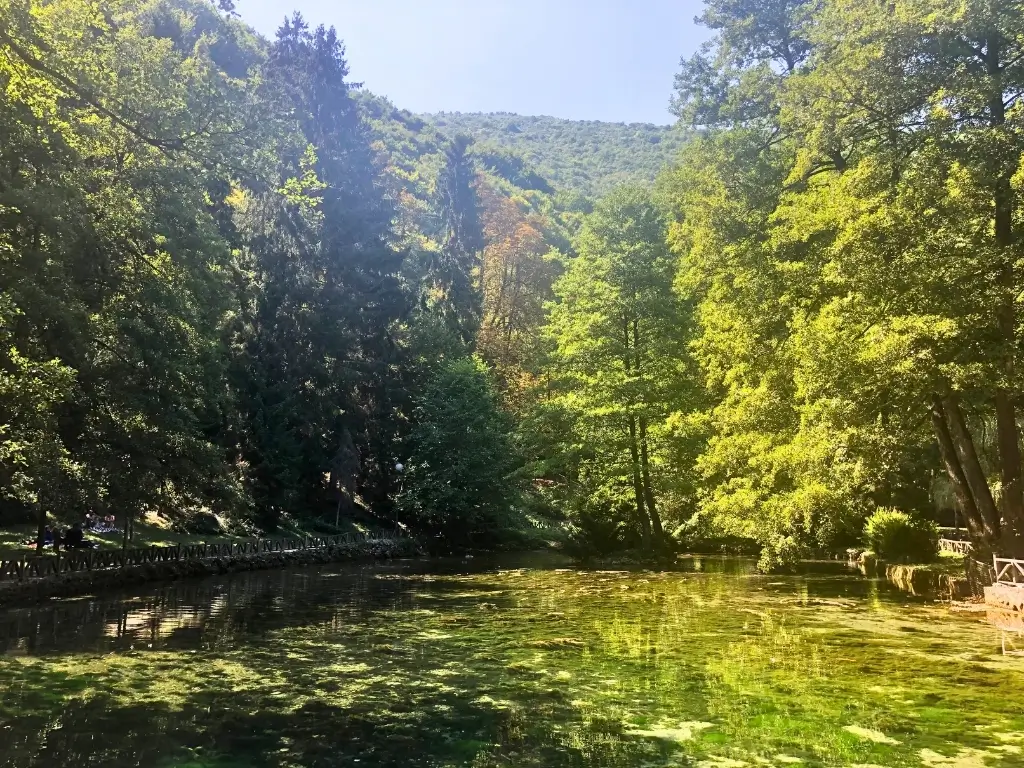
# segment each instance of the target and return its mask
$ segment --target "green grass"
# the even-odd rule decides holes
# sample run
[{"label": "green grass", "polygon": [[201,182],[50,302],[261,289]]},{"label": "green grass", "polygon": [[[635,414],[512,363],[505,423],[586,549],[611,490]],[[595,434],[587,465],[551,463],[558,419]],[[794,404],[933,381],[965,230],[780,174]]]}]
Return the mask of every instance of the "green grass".
[{"label": "green grass", "polygon": [[[139,522],[135,528],[135,536],[129,546],[138,547],[183,545],[232,539],[239,537],[229,536],[207,536],[179,533],[155,524]],[[33,525],[16,525],[0,528],[0,552],[22,552],[34,549],[34,545],[23,543],[35,537],[37,528]],[[116,549],[122,547],[123,537],[122,532],[98,534],[86,531],[86,538],[91,541],[96,541],[98,549]]]},{"label": "green grass", "polygon": [[917,564],[908,564],[908,566],[918,570],[935,573],[941,573],[956,576],[961,576],[965,575],[965,571],[964,556],[952,553],[942,553],[937,561],[931,563]]}]

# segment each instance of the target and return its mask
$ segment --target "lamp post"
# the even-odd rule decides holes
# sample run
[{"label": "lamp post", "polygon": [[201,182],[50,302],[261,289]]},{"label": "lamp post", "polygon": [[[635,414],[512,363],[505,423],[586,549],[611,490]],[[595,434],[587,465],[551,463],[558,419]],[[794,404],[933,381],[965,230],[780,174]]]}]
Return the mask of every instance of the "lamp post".
[{"label": "lamp post", "polygon": [[[395,470],[398,474],[400,479],[399,495],[400,497],[404,489],[404,465],[400,462],[395,463]],[[396,503],[394,514],[394,525],[397,532],[398,529],[398,506]]]}]

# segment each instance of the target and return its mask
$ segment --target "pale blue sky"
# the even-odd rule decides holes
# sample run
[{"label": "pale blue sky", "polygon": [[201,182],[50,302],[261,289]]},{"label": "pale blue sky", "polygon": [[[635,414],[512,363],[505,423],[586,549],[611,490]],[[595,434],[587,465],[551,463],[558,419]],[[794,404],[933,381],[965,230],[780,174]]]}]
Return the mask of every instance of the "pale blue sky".
[{"label": "pale blue sky", "polygon": [[348,0],[235,0],[239,15],[264,35],[271,36],[294,6],[312,24],[334,25],[345,42],[353,80],[413,112],[460,111],[497,111],[621,122],[673,122],[667,108],[680,56],[693,53],[708,33],[692,23],[703,3],[695,0]]}]

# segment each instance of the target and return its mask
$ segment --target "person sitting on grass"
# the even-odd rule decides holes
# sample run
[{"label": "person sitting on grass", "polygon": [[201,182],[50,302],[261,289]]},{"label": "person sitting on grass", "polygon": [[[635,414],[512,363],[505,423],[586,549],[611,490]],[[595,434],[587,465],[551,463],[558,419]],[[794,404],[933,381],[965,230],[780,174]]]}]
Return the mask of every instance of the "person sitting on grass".
[{"label": "person sitting on grass", "polygon": [[[54,533],[50,526],[45,526],[43,536],[43,546],[51,546],[54,542]],[[23,545],[28,546],[36,546],[38,542],[36,538],[32,538],[23,542]]]},{"label": "person sitting on grass", "polygon": [[65,548],[89,548],[95,545],[85,539],[81,523],[76,522],[70,530],[65,533],[63,544]]}]

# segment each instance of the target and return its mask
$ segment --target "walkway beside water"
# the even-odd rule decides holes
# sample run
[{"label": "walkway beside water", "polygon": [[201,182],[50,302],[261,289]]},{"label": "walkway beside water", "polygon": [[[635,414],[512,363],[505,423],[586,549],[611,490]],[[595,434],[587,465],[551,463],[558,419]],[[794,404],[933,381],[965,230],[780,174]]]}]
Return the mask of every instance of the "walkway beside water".
[{"label": "walkway beside water", "polygon": [[[1024,615],[1024,560],[1005,558],[993,557],[993,564],[995,576],[995,583],[991,586],[985,588],[985,601],[987,605],[999,611],[1014,613]],[[1024,625],[1023,619],[1019,624]]]},{"label": "walkway beside water", "polygon": [[93,550],[60,552],[50,555],[29,553],[0,561],[0,605],[77,595],[142,583],[254,570],[367,558],[390,558],[419,554],[420,548],[415,539],[405,534],[378,533],[312,537],[229,541],[206,544],[139,548],[113,551]]}]

